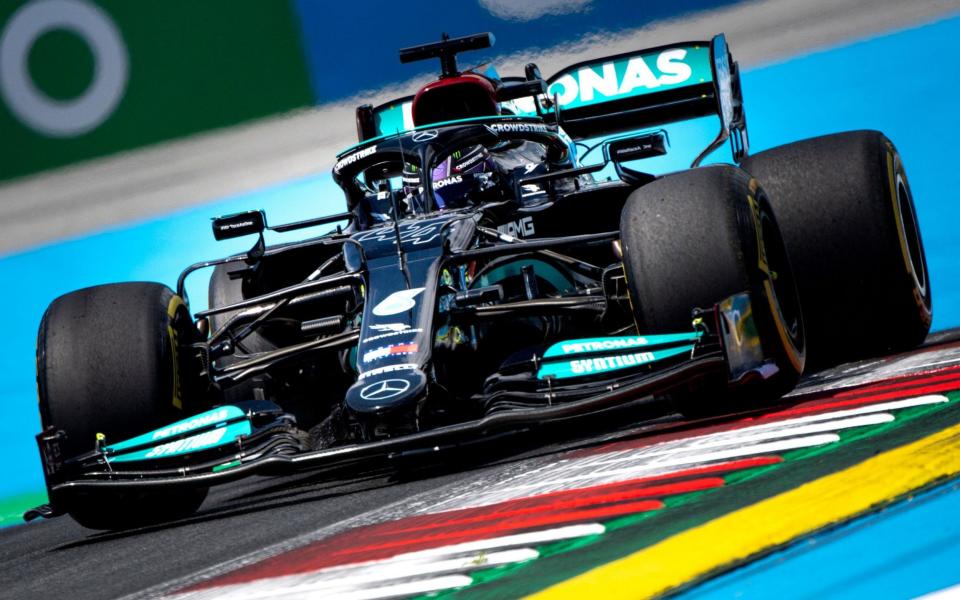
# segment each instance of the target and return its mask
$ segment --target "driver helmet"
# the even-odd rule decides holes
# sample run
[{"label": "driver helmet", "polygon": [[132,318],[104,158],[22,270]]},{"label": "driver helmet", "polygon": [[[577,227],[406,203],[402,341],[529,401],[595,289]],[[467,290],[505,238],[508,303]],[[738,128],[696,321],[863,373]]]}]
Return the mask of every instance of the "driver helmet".
[{"label": "driver helmet", "polygon": [[[455,151],[432,170],[431,179],[437,206],[440,210],[461,208],[475,201],[474,195],[490,185],[484,175],[494,170],[494,164],[489,151],[480,145]],[[405,192],[409,197],[420,192],[420,173],[417,165],[405,164],[402,177]]]},{"label": "driver helmet", "polygon": [[[474,117],[495,116],[500,115],[500,106],[496,99],[496,91],[493,83],[486,77],[473,72],[442,78],[423,87],[415,96],[412,105],[412,116],[415,127]],[[472,195],[482,188],[484,180],[481,174],[493,172],[494,164],[488,149],[478,145],[455,151],[432,170],[431,178],[435,198],[440,209],[460,208],[471,202]],[[419,192],[420,174],[416,165],[404,165],[403,182],[405,192],[410,196]]]},{"label": "driver helmet", "polygon": [[500,114],[500,106],[496,99],[496,91],[491,79],[476,73],[465,73],[452,77],[444,77],[421,88],[415,96],[412,103],[412,117],[414,125],[418,127],[425,125],[473,117],[496,116]]}]

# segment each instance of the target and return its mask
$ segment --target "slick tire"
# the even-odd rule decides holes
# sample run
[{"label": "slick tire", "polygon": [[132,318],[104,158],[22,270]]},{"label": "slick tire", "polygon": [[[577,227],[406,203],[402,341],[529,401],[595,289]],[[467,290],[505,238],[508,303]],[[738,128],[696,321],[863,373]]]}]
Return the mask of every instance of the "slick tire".
[{"label": "slick tire", "polygon": [[[749,400],[771,401],[794,387],[804,369],[805,345],[803,319],[790,265],[776,221],[763,189],[744,170],[719,164],[664,176],[632,192],[621,215],[621,236],[626,277],[639,332],[652,334],[691,331],[692,308],[706,309],[732,295],[748,291],[764,355],[777,361],[778,374],[752,388]],[[692,405],[686,400],[687,407],[702,412],[721,412],[732,407],[730,400],[715,408]],[[694,402],[717,401],[699,394],[690,395]],[[748,400],[745,393],[737,402]]]},{"label": "slick tire", "polygon": [[906,172],[895,146],[878,131],[855,131],[819,137],[782,146],[745,158],[741,166],[761,182],[777,215],[794,270],[804,312],[808,343],[808,358],[812,368],[823,368],[857,359],[910,349],[924,342],[932,319],[931,289],[922,240]]},{"label": "slick tire", "polygon": [[[192,320],[180,297],[162,284],[138,282],[97,286],[76,291],[55,299],[41,321],[37,346],[37,374],[40,414],[44,430],[52,426],[66,434],[60,445],[62,458],[70,458],[94,450],[98,433],[103,435],[107,444],[118,442],[183,417],[184,398],[182,384],[188,377],[182,344],[192,340]],[[118,529],[195,511],[206,493],[204,489],[192,495],[149,494],[136,496],[111,492],[64,496],[63,507],[82,525],[96,529]]]}]

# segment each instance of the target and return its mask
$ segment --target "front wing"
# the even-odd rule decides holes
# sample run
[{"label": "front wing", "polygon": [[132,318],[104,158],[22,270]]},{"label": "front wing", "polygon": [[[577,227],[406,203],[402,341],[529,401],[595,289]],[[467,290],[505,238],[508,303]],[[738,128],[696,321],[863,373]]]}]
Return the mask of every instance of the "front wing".
[{"label": "front wing", "polygon": [[[291,418],[269,402],[254,402],[223,407],[111,446],[98,445],[91,453],[62,460],[59,451],[60,431],[48,430],[37,436],[45,472],[50,503],[25,513],[24,519],[61,515],[71,496],[107,489],[125,491],[207,487],[255,475],[281,475],[308,471],[332,473],[349,468],[414,454],[439,453],[463,445],[625,405],[643,404],[702,379],[723,376],[734,387],[772,376],[778,369],[754,350],[760,346],[750,325],[749,296],[741,293],[720,303],[699,317],[712,319],[716,334],[675,336],[684,341],[697,337],[688,355],[659,370],[614,379],[592,377],[567,389],[567,400],[532,406],[490,412],[482,418],[385,439],[309,451]],[[550,363],[550,349],[542,357],[541,375]],[[564,385],[557,381],[557,398],[563,398]]]}]

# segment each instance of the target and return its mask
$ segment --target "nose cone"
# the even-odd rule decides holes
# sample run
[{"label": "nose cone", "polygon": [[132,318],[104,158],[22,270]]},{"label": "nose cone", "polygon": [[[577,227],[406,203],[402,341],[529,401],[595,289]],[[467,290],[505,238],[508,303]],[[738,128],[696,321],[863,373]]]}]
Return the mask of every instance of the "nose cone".
[{"label": "nose cone", "polygon": [[427,381],[425,374],[419,369],[403,369],[405,370],[387,371],[364,377],[348,389],[346,396],[346,406],[359,419],[378,417],[400,412],[410,412],[410,419],[415,418],[415,411],[409,410],[415,408],[424,394]]}]

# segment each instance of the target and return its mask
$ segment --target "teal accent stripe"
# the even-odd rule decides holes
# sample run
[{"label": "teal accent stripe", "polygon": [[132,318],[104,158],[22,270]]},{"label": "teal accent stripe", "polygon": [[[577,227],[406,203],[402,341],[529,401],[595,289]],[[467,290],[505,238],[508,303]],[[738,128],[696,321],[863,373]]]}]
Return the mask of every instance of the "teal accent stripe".
[{"label": "teal accent stripe", "polygon": [[105,450],[108,454],[114,452],[119,452],[147,444],[161,443],[168,439],[196,430],[243,418],[245,414],[243,410],[234,406],[222,406],[176,422],[145,434],[106,447]]},{"label": "teal accent stripe", "polygon": [[626,369],[635,368],[692,351],[694,345],[685,345],[679,347],[653,351],[642,351],[629,353],[568,360],[550,363],[543,366],[538,373],[538,379],[545,379],[549,377],[560,379],[591,376]]},{"label": "teal accent stripe", "polygon": [[687,342],[695,342],[703,335],[699,332],[689,332],[691,333],[638,336],[606,337],[577,339],[560,342],[553,345],[545,351],[544,358],[595,353],[606,351],[614,351]]},{"label": "teal accent stripe", "polygon": [[516,121],[543,124],[543,120],[538,117],[531,117],[527,115],[501,115],[493,117],[487,116],[465,118],[425,124],[404,130],[392,132],[386,132],[373,138],[352,145],[336,154],[336,159],[339,160],[349,153],[362,147],[366,147],[388,138],[393,137],[399,134],[404,134],[416,131],[436,128],[459,124],[482,123],[488,122],[493,123],[508,121]]},{"label": "teal accent stripe", "polygon": [[130,462],[165,458],[198,452],[233,443],[237,438],[251,434],[251,424],[246,420],[205,431],[196,435],[159,444],[153,447],[134,451],[110,458],[110,462]]}]

